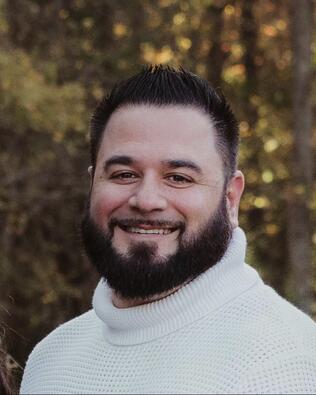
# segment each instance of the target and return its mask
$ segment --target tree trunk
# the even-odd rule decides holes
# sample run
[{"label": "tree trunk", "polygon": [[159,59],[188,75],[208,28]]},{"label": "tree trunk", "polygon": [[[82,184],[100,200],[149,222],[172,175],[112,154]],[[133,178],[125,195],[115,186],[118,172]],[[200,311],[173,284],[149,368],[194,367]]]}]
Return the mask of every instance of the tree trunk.
[{"label": "tree trunk", "polygon": [[207,69],[207,78],[212,85],[212,86],[216,88],[221,86],[221,75],[226,56],[222,50],[221,46],[222,42],[221,38],[222,34],[223,26],[223,13],[225,6],[224,2],[222,2],[218,5],[210,4],[205,11],[205,23],[212,23],[212,28],[211,37],[212,45],[210,50],[206,59]]},{"label": "tree trunk", "polygon": [[243,62],[245,67],[246,81],[243,94],[244,98],[245,107],[247,110],[247,120],[252,130],[253,129],[258,119],[257,107],[252,104],[250,98],[253,93],[257,92],[257,67],[254,60],[257,53],[257,43],[258,37],[257,26],[254,15],[255,2],[247,0],[241,0],[241,25],[240,30],[241,42],[243,43],[245,50],[243,58]]},{"label": "tree trunk", "polygon": [[311,135],[312,112],[311,103],[311,86],[312,82],[311,65],[311,53],[313,2],[309,0],[292,0],[292,25],[293,75],[292,97],[293,101],[293,146],[292,169],[292,179],[289,191],[288,208],[288,248],[290,269],[288,283],[289,295],[295,304],[308,313],[311,313],[312,295],[312,258],[311,235],[311,214],[308,207],[311,197],[313,174]]}]

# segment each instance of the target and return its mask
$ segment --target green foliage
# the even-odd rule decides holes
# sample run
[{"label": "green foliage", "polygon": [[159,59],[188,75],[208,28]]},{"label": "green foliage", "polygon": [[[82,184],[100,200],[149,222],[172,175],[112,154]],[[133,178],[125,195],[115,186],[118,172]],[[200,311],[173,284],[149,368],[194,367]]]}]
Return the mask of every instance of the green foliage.
[{"label": "green foliage", "polygon": [[18,133],[22,133],[29,129],[40,132],[49,133],[57,140],[62,140],[64,133],[70,130],[77,132],[83,132],[86,128],[84,113],[85,109],[84,96],[84,89],[78,82],[71,82],[60,85],[47,81],[47,77],[42,73],[36,69],[32,62],[31,56],[21,50],[2,50],[0,53],[0,73],[2,77],[0,81],[0,105],[3,113],[2,126],[8,129],[14,130]]}]

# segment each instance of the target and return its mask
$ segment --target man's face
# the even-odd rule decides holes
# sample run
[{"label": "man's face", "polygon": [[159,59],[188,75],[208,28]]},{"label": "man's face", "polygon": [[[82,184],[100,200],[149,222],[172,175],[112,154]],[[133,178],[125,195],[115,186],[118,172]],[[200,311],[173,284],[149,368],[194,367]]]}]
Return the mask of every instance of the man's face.
[{"label": "man's face", "polygon": [[[92,185],[89,209],[86,218],[94,228],[89,228],[88,232],[95,232],[106,237],[117,257],[126,258],[147,250],[148,264],[162,269],[169,259],[182,249],[192,246],[193,242],[202,237],[205,230],[209,231],[214,221],[218,224],[217,230],[225,234],[227,244],[230,236],[226,231],[230,225],[229,216],[236,212],[241,192],[237,198],[227,198],[222,160],[216,148],[213,125],[207,116],[198,110],[190,107],[176,106],[161,107],[144,105],[136,105],[122,108],[113,113],[106,127],[99,151]],[[221,229],[221,223],[225,224],[225,229]]]},{"label": "man's face", "polygon": [[171,225],[180,223],[185,226],[183,237],[187,238],[195,234],[205,224],[215,211],[221,198],[224,184],[224,176],[221,159],[215,147],[215,138],[212,126],[207,116],[192,108],[173,107],[134,106],[136,107],[125,107],[113,113],[107,125],[98,155],[91,195],[90,213],[93,220],[102,231],[109,231],[109,222],[113,219],[123,220],[136,218],[142,221],[167,221],[171,223],[168,227],[151,226],[139,224],[135,229],[114,226],[112,243],[118,252],[125,254],[132,245],[139,242],[155,243],[158,247],[157,254],[166,256],[174,253],[178,246],[180,229],[177,225],[175,230]]}]

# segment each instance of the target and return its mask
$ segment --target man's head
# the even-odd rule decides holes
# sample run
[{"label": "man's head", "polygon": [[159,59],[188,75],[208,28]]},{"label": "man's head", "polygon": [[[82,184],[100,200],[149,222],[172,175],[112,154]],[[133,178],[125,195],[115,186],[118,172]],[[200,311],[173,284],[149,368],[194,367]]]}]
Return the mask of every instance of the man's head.
[{"label": "man's head", "polygon": [[239,134],[238,124],[227,102],[221,92],[214,89],[203,79],[183,69],[176,70],[169,67],[157,66],[152,66],[131,77],[116,84],[111,93],[102,100],[96,108],[91,120],[90,150],[92,166],[94,171],[99,149],[106,126],[113,112],[123,106],[150,105],[159,107],[172,105],[189,107],[198,109],[206,115],[212,123],[216,137],[217,149],[222,158],[226,178],[229,179],[235,172],[237,165],[237,161]]},{"label": "man's head", "polygon": [[243,188],[243,176],[236,169],[236,162],[238,143],[238,129],[236,121],[225,99],[200,78],[183,70],[178,71],[168,68],[157,67],[148,69],[116,86],[109,97],[100,102],[93,116],[91,126],[92,181],[90,198],[82,228],[86,251],[100,273],[117,293],[126,298],[148,298],[171,290],[190,280],[218,262],[225,252],[231,236],[232,228],[237,226],[239,201]]}]

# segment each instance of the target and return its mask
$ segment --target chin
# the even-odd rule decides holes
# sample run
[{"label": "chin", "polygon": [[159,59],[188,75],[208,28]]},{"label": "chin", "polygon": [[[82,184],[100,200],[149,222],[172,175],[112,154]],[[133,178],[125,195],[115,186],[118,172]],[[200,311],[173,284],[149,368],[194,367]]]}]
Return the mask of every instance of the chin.
[{"label": "chin", "polygon": [[151,241],[141,241],[135,242],[135,241],[124,245],[113,242],[113,247],[117,253],[126,257],[130,257],[137,250],[146,249],[150,249],[152,252],[152,256],[157,258],[158,262],[159,261],[167,259],[172,255],[174,255],[177,251],[177,247],[172,246],[165,248],[160,247],[158,243]]}]

